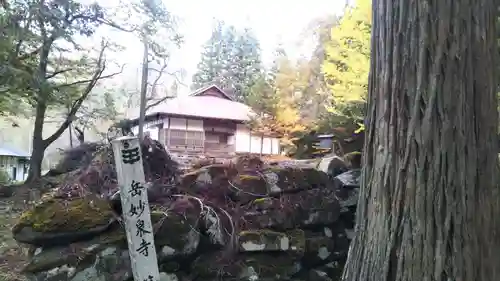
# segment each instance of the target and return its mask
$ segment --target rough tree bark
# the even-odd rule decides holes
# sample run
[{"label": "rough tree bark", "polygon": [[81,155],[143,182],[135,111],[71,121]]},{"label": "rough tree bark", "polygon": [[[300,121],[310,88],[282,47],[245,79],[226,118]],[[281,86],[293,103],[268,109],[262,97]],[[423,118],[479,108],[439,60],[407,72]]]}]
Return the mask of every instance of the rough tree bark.
[{"label": "rough tree bark", "polygon": [[500,280],[499,206],[498,183],[498,163],[496,135],[498,122],[496,94],[496,36],[495,32],[496,10],[495,0],[449,0],[411,1],[373,0],[373,15],[371,64],[363,178],[357,217],[357,227],[342,281],[487,281]]}]

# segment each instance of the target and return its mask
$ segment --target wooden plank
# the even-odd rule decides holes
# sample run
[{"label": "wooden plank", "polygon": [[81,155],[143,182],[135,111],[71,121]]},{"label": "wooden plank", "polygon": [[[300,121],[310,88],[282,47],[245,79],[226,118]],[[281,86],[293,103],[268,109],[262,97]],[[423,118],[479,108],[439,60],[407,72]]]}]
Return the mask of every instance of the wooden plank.
[{"label": "wooden plank", "polygon": [[127,239],[133,275],[135,281],[159,281],[159,272],[150,213],[144,175],[142,156],[138,138],[126,136],[116,139],[112,142],[118,182],[120,189],[120,195]]}]

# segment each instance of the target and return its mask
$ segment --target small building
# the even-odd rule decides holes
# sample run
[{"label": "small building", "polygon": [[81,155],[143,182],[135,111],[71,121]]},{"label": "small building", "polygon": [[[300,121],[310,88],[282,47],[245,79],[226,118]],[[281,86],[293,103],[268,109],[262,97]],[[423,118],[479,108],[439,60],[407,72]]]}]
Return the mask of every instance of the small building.
[{"label": "small building", "polygon": [[[216,85],[212,85],[196,91],[187,96],[170,99],[148,110],[144,129],[144,133],[164,144],[171,154],[179,157],[202,156],[217,158],[229,158],[239,154],[252,154],[275,155],[280,154],[279,138],[275,135],[263,135],[252,132],[246,124],[254,113],[250,107],[242,103],[236,101]],[[138,113],[132,119],[135,126],[131,130],[137,135],[138,129]]]},{"label": "small building", "polygon": [[0,169],[5,171],[10,177],[11,181],[23,181],[27,178],[29,161],[30,155],[26,152],[16,149],[9,147],[4,146],[0,146]]},{"label": "small building", "polygon": [[329,149],[337,154],[342,155],[346,153],[357,151],[362,151],[364,142],[364,131],[352,134],[349,138],[343,138],[334,134],[328,134],[318,135],[316,145],[320,149]]}]

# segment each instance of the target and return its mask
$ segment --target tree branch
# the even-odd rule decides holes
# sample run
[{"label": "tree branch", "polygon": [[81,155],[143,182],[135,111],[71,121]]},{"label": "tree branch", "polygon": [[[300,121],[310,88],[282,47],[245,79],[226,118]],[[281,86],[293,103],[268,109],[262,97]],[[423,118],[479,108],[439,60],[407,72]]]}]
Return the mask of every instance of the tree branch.
[{"label": "tree branch", "polygon": [[[55,87],[54,88],[58,89],[66,87],[74,86],[82,84],[87,84],[87,83],[91,84],[94,80],[94,78],[90,78],[92,79],[80,80],[75,82],[64,84],[59,85]],[[119,71],[106,75],[101,76],[97,79],[100,80],[110,78],[117,75],[118,74],[122,73],[124,67],[122,66],[120,71]]]},{"label": "tree branch", "polygon": [[161,98],[157,99],[154,98],[155,89],[163,75],[164,74],[166,74],[174,76],[174,77],[178,83],[182,83],[176,75],[178,71],[172,72],[166,72],[165,70],[167,69],[168,65],[169,58],[163,58],[163,63],[162,67],[158,70],[159,69],[150,68],[148,69],[153,71],[158,72],[158,76],[155,79],[151,85],[151,93],[150,97],[147,98],[147,102],[154,100],[155,101],[151,103],[146,105],[145,112],[146,112],[153,107],[154,107],[169,99],[174,98],[174,96],[170,96],[168,95]]},{"label": "tree branch", "polygon": [[47,75],[46,74],[46,78],[47,80],[53,78],[58,75],[61,74],[65,73],[66,72],[72,71],[75,69],[71,68],[66,69],[58,70],[57,70]]},{"label": "tree branch", "polygon": [[158,105],[163,102],[167,100],[176,97],[174,96],[168,96],[168,95],[164,97],[159,99],[152,103],[146,106],[145,112],[146,112],[153,107]]},{"label": "tree branch", "polygon": [[[165,59],[161,69],[158,71],[159,73],[157,77],[155,79],[151,85],[151,96],[154,96],[155,91],[156,93],[156,88],[160,79],[161,79],[165,70],[168,66],[168,65]],[[148,69],[151,70],[155,70],[156,72],[156,69]]]},{"label": "tree branch", "polygon": [[100,80],[107,78],[112,77],[122,72],[122,70],[118,72],[108,75],[103,76],[102,74],[106,68],[106,65],[104,57],[104,52],[107,46],[103,41],[102,47],[96,67],[95,73],[91,79],[77,82],[71,84],[73,85],[85,83],[84,81],[87,81],[87,85],[83,91],[80,97],[75,100],[72,104],[66,118],[59,128],[49,137],[47,139],[43,140],[45,145],[48,146],[62,135],[62,134],[69,126],[73,121],[78,111],[92,90],[98,82]]},{"label": "tree branch", "polygon": [[82,130],[77,126],[74,127],[74,128],[77,133],[77,139],[79,140],[80,144],[83,144],[85,140],[84,134],[83,130]]}]

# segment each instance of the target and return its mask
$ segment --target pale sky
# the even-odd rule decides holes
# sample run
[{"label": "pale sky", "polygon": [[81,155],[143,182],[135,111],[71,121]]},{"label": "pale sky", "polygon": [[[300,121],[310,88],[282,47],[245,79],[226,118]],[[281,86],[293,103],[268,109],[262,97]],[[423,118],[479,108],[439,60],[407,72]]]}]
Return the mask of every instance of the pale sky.
[{"label": "pale sky", "polygon": [[[173,14],[179,18],[179,32],[184,36],[185,42],[180,50],[174,52],[170,69],[184,69],[186,73],[184,83],[190,84],[191,77],[196,70],[203,44],[208,40],[211,34],[214,18],[221,20],[238,28],[251,27],[260,41],[264,60],[268,64],[276,47],[281,43],[291,57],[298,57],[302,54],[308,54],[314,45],[304,40],[303,35],[308,25],[315,19],[326,16],[341,13],[345,5],[345,0],[319,0],[297,1],[273,0],[254,0],[250,1],[234,0],[178,0],[166,2],[167,7]],[[127,72],[131,72],[135,68],[137,79],[141,79],[139,71],[142,53],[142,48],[139,40],[121,33],[118,40],[128,47],[126,51],[118,54],[118,59],[129,64]],[[189,91],[187,86],[181,92],[181,94]]]}]

